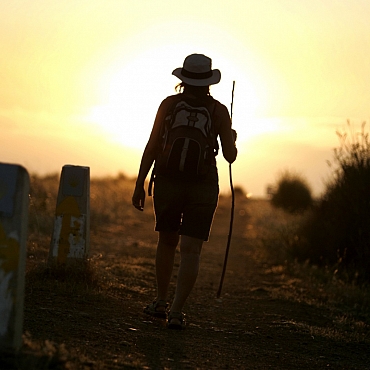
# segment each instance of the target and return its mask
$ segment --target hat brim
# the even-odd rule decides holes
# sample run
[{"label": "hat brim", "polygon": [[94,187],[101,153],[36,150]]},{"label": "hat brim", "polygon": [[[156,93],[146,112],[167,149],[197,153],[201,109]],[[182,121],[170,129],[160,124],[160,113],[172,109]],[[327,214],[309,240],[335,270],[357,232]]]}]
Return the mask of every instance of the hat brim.
[{"label": "hat brim", "polygon": [[219,70],[217,69],[212,70],[212,76],[208,78],[204,79],[193,79],[182,75],[182,69],[181,67],[176,69],[171,73],[185,83],[194,86],[206,86],[215,84],[219,83],[221,78],[221,74]]}]

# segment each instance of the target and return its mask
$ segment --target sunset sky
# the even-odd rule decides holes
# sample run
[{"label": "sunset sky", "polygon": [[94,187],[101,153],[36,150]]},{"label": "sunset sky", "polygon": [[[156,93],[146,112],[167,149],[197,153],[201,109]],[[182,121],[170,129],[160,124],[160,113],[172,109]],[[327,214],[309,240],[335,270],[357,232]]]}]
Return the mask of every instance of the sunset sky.
[{"label": "sunset sky", "polygon": [[[316,194],[322,191],[324,181],[330,172],[326,161],[333,158],[333,148],[339,145],[335,131],[344,127],[348,118],[357,126],[369,119],[370,87],[370,2],[366,0],[210,0],[181,2],[172,0],[13,0],[0,2],[0,125],[1,133],[0,162],[21,163],[29,172],[43,174],[60,171],[64,164],[90,166],[92,176],[114,175],[121,172],[134,177],[159,104],[165,97],[174,93],[177,78],[171,75],[172,70],[181,66],[185,57],[192,53],[204,53],[213,59],[213,67],[222,70],[221,83],[212,87],[211,94],[230,109],[232,81],[236,81],[232,124],[238,133],[239,157],[233,166],[234,184],[242,186],[254,195],[265,195],[267,184],[273,183],[280,172],[289,169],[304,175]],[[219,155],[221,191],[228,190],[228,165]]]}]

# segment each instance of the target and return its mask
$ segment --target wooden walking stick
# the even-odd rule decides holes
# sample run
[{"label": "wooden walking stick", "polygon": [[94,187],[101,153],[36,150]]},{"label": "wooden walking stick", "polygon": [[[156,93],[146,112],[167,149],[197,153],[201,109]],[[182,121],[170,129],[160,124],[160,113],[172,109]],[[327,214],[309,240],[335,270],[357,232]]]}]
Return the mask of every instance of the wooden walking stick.
[{"label": "wooden walking stick", "polygon": [[[232,178],[231,162],[229,165],[229,175],[231,194],[232,199],[231,206],[231,213],[229,231],[226,249],[223,268],[220,282],[217,294],[217,298],[219,298],[221,294],[223,282],[226,270],[227,263],[230,246],[232,232],[234,215],[234,209],[235,197]],[[231,121],[232,123],[233,107],[234,93],[235,85],[235,81],[233,81],[232,93],[231,110],[230,117],[231,115]]]}]

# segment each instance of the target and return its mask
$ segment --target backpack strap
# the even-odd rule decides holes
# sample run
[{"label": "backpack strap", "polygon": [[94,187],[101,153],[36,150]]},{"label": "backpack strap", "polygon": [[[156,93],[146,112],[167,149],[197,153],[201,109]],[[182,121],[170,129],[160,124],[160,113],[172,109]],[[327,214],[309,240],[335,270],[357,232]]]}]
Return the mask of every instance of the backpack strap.
[{"label": "backpack strap", "polygon": [[219,146],[217,138],[217,134],[215,124],[215,120],[213,119],[214,113],[216,109],[217,102],[212,98],[213,99],[212,106],[213,104],[212,112],[210,112],[211,122],[211,129],[213,133],[214,147],[214,156],[216,157],[218,154],[219,150]]},{"label": "backpack strap", "polygon": [[152,169],[150,178],[148,188],[148,196],[152,196],[152,189],[155,177],[156,166],[156,162],[154,162],[154,164],[153,169]]}]

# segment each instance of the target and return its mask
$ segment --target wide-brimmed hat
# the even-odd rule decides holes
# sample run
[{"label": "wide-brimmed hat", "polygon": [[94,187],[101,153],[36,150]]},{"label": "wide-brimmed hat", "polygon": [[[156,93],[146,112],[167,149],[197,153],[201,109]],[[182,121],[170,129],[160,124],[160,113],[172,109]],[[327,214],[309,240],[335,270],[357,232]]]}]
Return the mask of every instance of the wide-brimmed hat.
[{"label": "wide-brimmed hat", "polygon": [[221,72],[217,69],[212,70],[212,60],[206,56],[202,54],[193,54],[186,57],[182,67],[176,69],[171,73],[185,83],[194,86],[206,86],[216,84],[220,81],[221,77]]}]

